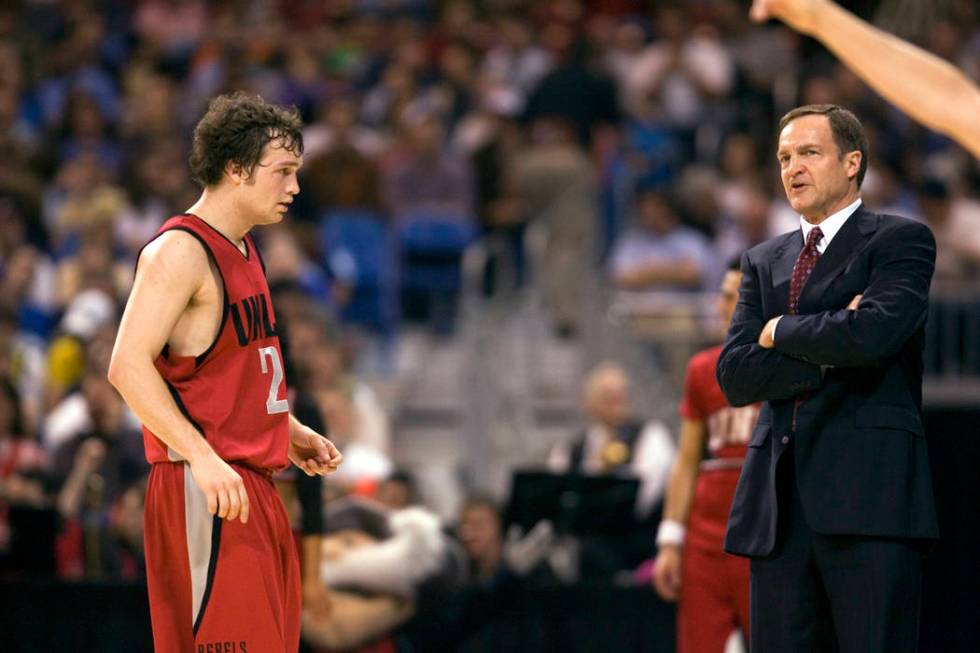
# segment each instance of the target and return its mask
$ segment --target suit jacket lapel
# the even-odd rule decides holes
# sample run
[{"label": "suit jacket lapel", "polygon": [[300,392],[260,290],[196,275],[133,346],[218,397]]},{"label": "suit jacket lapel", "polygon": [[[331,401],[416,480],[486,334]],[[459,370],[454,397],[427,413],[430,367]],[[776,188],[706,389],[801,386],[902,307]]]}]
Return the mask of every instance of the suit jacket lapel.
[{"label": "suit jacket lapel", "polygon": [[819,302],[824,293],[835,278],[841,274],[863,249],[869,237],[877,229],[877,215],[865,210],[863,205],[847,219],[816,264],[810,277],[802,290],[799,303],[799,314],[806,314],[821,310]]},{"label": "suit jacket lapel", "polygon": [[786,234],[784,242],[773,254],[770,264],[770,272],[772,283],[773,305],[775,309],[770,316],[781,315],[788,313],[789,291],[790,281],[795,263],[803,247],[803,239],[801,230],[797,229],[793,232]]}]

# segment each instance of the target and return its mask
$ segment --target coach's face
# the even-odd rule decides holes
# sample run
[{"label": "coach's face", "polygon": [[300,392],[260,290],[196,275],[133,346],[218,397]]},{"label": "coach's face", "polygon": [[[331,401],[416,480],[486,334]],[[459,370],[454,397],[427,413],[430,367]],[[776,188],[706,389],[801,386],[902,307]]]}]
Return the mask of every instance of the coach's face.
[{"label": "coach's face", "polygon": [[790,205],[809,222],[815,224],[856,200],[858,196],[856,178],[860,167],[861,155],[858,151],[841,153],[834,139],[829,119],[824,115],[803,115],[789,123],[780,133],[777,153],[783,186]]}]

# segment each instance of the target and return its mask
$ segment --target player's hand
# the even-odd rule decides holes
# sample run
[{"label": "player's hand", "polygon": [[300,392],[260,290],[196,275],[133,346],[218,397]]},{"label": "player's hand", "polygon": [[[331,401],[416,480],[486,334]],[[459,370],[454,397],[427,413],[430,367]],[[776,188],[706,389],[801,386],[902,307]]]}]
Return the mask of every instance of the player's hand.
[{"label": "player's hand", "polygon": [[677,600],[681,586],[681,552],[679,547],[675,545],[664,545],[660,549],[654,563],[652,579],[654,588],[659,596],[666,601],[672,602]]},{"label": "player's hand", "polygon": [[847,306],[847,310],[857,310],[860,302],[864,295],[858,294],[851,301]]},{"label": "player's hand", "polygon": [[304,425],[297,425],[290,434],[290,442],[288,451],[289,459],[309,476],[326,474],[337,470],[343,459],[342,455],[337,448],[331,441]]},{"label": "player's hand", "polygon": [[778,18],[796,30],[805,34],[812,34],[815,29],[818,16],[824,9],[827,4],[827,0],[754,0],[750,12],[751,19],[756,22],[763,22],[771,18]]},{"label": "player's hand", "polygon": [[195,482],[206,496],[209,513],[230,521],[240,519],[243,524],[247,523],[249,515],[249,500],[242,478],[235,470],[212,451],[190,462],[190,469]]}]

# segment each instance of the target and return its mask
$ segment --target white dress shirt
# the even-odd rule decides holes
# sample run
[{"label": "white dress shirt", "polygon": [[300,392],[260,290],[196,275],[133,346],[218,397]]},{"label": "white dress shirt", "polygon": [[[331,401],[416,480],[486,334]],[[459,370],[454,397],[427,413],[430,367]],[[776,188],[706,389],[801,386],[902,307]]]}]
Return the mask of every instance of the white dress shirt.
[{"label": "white dress shirt", "polygon": [[818,252],[822,255],[826,250],[830,243],[849,217],[859,208],[863,200],[859,197],[853,203],[829,216],[817,225],[812,224],[800,215],[800,221],[803,237],[804,244],[810,232],[814,227],[819,226],[823,235],[821,239],[817,244]]}]

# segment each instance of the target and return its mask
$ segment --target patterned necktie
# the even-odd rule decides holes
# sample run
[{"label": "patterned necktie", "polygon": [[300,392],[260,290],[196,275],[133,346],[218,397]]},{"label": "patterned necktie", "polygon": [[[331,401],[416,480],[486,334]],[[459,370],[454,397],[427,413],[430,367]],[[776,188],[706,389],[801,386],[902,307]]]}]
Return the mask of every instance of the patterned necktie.
[{"label": "patterned necktie", "polygon": [[819,227],[814,227],[807,236],[805,245],[798,257],[793,269],[790,283],[789,302],[789,314],[793,315],[797,314],[800,294],[803,288],[820,256],[817,246],[823,235]]}]

